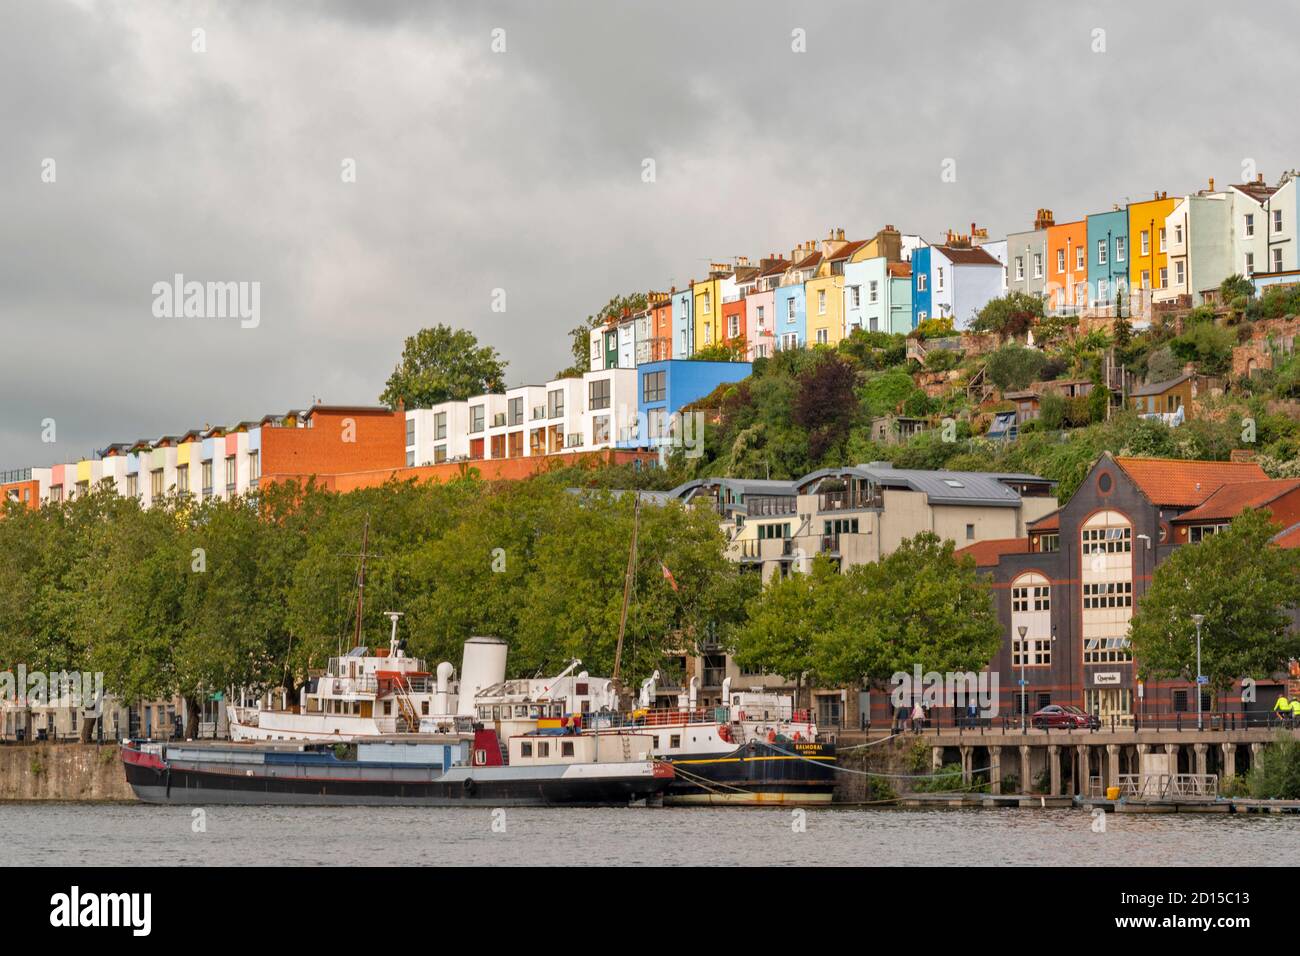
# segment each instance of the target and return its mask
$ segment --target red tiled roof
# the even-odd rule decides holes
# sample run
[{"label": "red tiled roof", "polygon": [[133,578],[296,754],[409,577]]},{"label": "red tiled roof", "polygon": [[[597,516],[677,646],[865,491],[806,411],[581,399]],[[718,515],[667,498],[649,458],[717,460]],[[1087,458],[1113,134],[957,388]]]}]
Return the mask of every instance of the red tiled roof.
[{"label": "red tiled roof", "polygon": [[1272,542],[1280,547],[1289,549],[1296,548],[1300,548],[1300,521],[1273,537]]},{"label": "red tiled roof", "polygon": [[1226,484],[1267,480],[1267,476],[1259,465],[1252,462],[1198,461],[1172,459],[1115,457],[1115,462],[1134,482],[1148,499],[1156,506],[1197,507]]},{"label": "red tiled roof", "polygon": [[938,246],[939,251],[947,258],[956,265],[985,265],[1000,266],[998,260],[982,248],[958,248],[947,246]]},{"label": "red tiled roof", "polygon": [[777,274],[781,274],[789,268],[790,264],[788,260],[782,258],[776,260],[769,266],[760,272],[760,277],[765,277]]},{"label": "red tiled roof", "polygon": [[1179,516],[1177,521],[1230,520],[1246,509],[1262,508],[1285,494],[1300,488],[1300,479],[1276,479],[1272,480],[1238,482],[1225,485],[1215,492],[1200,506]]},{"label": "red tiled roof", "polygon": [[1029,553],[1028,538],[1010,538],[1008,539],[994,539],[976,543],[957,550],[955,553],[958,558],[967,555],[974,557],[977,566],[982,567],[997,565],[1001,556],[1006,554]]},{"label": "red tiled roof", "polygon": [[911,265],[907,262],[889,262],[887,265],[888,274],[898,277],[910,277],[912,273]]},{"label": "red tiled roof", "polygon": [[859,249],[866,245],[869,240],[850,241],[840,249],[829,256],[830,260],[846,259]]},{"label": "red tiled roof", "polygon": [[796,264],[794,267],[798,269],[811,268],[819,265],[822,259],[822,252],[815,252],[810,255]]},{"label": "red tiled roof", "polygon": [[1036,532],[1045,531],[1059,530],[1060,524],[1060,511],[1059,509],[1033,522],[1029,523],[1028,529]]}]

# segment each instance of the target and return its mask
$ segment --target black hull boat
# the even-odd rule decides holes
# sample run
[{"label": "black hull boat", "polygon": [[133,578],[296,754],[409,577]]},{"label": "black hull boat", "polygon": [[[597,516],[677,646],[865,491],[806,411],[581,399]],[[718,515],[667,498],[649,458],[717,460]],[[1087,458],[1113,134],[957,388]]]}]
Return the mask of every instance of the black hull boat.
[{"label": "black hull boat", "polygon": [[753,740],[731,751],[663,757],[672,763],[676,774],[665,794],[665,803],[695,805],[802,805],[830,804],[836,785],[836,757],[834,744],[815,742],[772,742]]},{"label": "black hull boat", "polygon": [[[449,744],[441,753],[406,755],[396,751],[383,755],[380,744],[363,745],[365,751],[357,759],[340,759],[332,747],[311,745],[293,749],[241,745],[211,746],[125,743],[121,751],[127,781],[138,798],[145,803],[187,805],[452,806],[478,804],[497,806],[593,806],[659,802],[674,777],[669,764],[652,760],[613,763],[559,763],[521,767],[502,763],[499,746],[492,751],[475,747],[473,759],[462,763],[451,761],[460,748]],[[392,744],[390,748],[408,749],[412,745]]]}]

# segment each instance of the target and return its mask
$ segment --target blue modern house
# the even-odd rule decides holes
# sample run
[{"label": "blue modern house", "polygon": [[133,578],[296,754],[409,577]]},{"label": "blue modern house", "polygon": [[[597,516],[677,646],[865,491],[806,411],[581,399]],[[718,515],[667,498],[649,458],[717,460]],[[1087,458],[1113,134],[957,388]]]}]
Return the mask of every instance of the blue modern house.
[{"label": "blue modern house", "polygon": [[1128,209],[1117,209],[1110,212],[1089,215],[1086,220],[1088,252],[1088,302],[1092,308],[1109,308],[1126,290],[1130,264],[1128,260]]},{"label": "blue modern house", "polygon": [[698,440],[700,435],[692,429],[678,430],[674,417],[682,407],[706,396],[721,384],[743,380],[751,374],[752,366],[747,362],[703,361],[670,359],[644,364],[637,367],[638,407],[640,428],[637,445],[666,447],[676,442]]}]

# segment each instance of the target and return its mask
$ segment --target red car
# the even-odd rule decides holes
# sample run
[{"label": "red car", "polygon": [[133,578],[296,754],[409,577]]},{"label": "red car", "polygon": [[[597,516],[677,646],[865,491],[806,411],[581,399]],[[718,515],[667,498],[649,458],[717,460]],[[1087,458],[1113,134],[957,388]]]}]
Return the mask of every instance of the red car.
[{"label": "red car", "polygon": [[1054,727],[1084,729],[1096,729],[1100,727],[1100,721],[1098,717],[1089,714],[1076,706],[1052,704],[1044,707],[1034,713],[1031,718],[1031,725],[1036,728],[1045,728]]}]

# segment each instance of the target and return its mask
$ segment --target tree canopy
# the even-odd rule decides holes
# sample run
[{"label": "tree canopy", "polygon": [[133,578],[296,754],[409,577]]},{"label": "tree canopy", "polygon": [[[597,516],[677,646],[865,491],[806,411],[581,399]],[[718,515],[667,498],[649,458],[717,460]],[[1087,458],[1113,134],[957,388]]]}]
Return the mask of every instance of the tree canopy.
[{"label": "tree canopy", "polygon": [[1196,629],[1192,616],[1202,614],[1202,670],[1215,690],[1223,691],[1239,678],[1265,678],[1285,669],[1288,661],[1300,656],[1300,636],[1291,630],[1287,610],[1300,606],[1300,552],[1275,547],[1268,542],[1277,530],[1266,510],[1245,510],[1227,529],[1196,544],[1179,547],[1155,570],[1150,587],[1132,618],[1130,633],[1135,656],[1145,676],[1194,680],[1196,673]]},{"label": "tree canopy", "polygon": [[503,392],[506,363],[492,347],[479,345],[477,338],[469,331],[440,324],[420,331],[406,339],[399,363],[389,377],[379,400],[394,409],[400,400],[409,408],[426,408],[445,401],[462,401],[474,395]]}]

